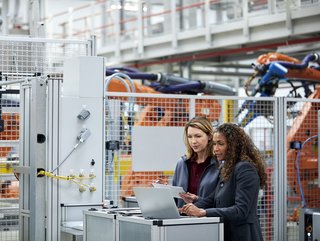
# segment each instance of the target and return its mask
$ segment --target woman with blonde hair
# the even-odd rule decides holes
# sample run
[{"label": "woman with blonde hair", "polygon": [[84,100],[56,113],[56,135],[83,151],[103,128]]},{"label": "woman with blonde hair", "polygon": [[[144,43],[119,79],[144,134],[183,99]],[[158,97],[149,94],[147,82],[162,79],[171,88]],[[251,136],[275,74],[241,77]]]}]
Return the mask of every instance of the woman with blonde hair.
[{"label": "woman with blonde hair", "polygon": [[187,192],[179,195],[182,198],[177,200],[177,206],[181,207],[186,203],[195,203],[208,196],[214,191],[218,180],[219,171],[217,162],[213,155],[213,127],[209,120],[206,117],[198,116],[193,118],[188,122],[186,124],[184,128],[184,140],[186,148],[186,155],[179,160],[176,166],[172,184],[175,186],[181,186]]}]

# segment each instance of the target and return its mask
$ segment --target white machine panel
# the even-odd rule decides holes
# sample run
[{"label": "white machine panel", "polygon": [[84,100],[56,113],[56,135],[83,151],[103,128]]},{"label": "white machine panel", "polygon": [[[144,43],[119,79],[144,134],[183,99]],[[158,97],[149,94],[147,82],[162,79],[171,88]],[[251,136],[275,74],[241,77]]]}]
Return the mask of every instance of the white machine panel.
[{"label": "white machine panel", "polygon": [[64,66],[64,71],[63,96],[86,97],[99,97],[103,98],[104,94],[105,65],[103,57],[81,57],[69,59],[65,61]]},{"label": "white machine panel", "polygon": [[177,162],[185,153],[186,151],[183,141],[183,127],[155,127],[133,126],[132,143],[132,167],[133,171],[170,171],[174,170]]},{"label": "white machine panel", "polygon": [[[61,164],[56,173],[62,176],[72,176],[81,177],[71,180],[59,180],[58,184],[60,192],[60,203],[67,204],[73,203],[77,204],[102,203],[104,196],[103,186],[104,182],[104,118],[104,59],[99,57],[81,57],[65,61],[64,70],[63,89],[60,102],[59,139],[59,160]],[[83,130],[88,130],[88,134],[83,142],[79,142],[78,138]],[[94,179],[89,177],[95,175]]]},{"label": "white machine panel", "polygon": [[[60,167],[59,175],[68,176],[72,175],[79,176],[83,175],[84,179],[81,181],[87,185],[93,185],[97,190],[93,192],[88,191],[88,187],[84,186],[86,190],[82,192],[79,191],[79,185],[70,181],[60,181],[61,199],[61,203],[85,203],[102,202],[103,198],[102,194],[103,184],[103,156],[102,147],[104,146],[103,139],[103,116],[101,104],[99,105],[95,99],[85,98],[76,98],[69,97],[61,99],[62,106],[61,111],[61,128],[60,155],[62,160],[66,157],[78,142],[77,137],[83,129],[88,129],[91,133],[87,140],[80,144]],[[86,120],[82,121],[77,118],[77,116],[84,108],[90,112],[90,117]],[[87,179],[91,175],[95,175],[96,177],[92,179]]]}]

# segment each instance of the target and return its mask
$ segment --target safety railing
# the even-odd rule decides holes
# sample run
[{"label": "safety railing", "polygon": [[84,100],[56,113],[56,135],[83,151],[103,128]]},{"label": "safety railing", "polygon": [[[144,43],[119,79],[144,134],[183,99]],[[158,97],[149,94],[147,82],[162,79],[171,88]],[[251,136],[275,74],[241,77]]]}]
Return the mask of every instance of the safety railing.
[{"label": "safety railing", "polygon": [[247,21],[249,16],[268,16],[279,13],[288,11],[288,7],[292,9],[302,8],[316,6],[320,3],[316,1],[293,1],[289,4],[282,0],[260,0],[248,1],[228,0],[224,1],[216,0],[193,0],[175,1],[175,0],[159,2],[154,0],[146,1],[123,1],[119,1],[103,0],[73,8],[70,8],[66,11],[49,16],[45,20],[48,31],[48,37],[53,38],[79,38],[86,39],[93,35],[97,36],[97,45],[99,49],[108,48],[119,48],[120,42],[122,46],[129,46],[133,45],[138,47],[137,51],[139,54],[139,45],[143,39],[146,45],[150,42],[164,41],[169,37],[173,43],[173,48],[175,44],[176,33],[187,33],[193,30],[200,30],[208,36],[210,31],[210,26],[219,26],[228,23]]}]

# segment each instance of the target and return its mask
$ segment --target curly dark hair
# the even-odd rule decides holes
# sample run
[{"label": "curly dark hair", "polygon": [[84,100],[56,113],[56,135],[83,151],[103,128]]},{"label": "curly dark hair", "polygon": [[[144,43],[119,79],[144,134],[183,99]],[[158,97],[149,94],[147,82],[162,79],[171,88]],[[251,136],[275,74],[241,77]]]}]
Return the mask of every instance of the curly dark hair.
[{"label": "curly dark hair", "polygon": [[236,163],[240,161],[247,161],[253,164],[257,169],[260,179],[260,186],[263,187],[266,185],[266,180],[265,163],[261,156],[259,151],[248,134],[240,127],[236,124],[230,123],[224,123],[217,127],[214,131],[214,133],[219,133],[226,137],[227,145],[227,155],[225,158],[225,162],[221,170],[221,174],[224,181],[228,180],[231,174]]}]

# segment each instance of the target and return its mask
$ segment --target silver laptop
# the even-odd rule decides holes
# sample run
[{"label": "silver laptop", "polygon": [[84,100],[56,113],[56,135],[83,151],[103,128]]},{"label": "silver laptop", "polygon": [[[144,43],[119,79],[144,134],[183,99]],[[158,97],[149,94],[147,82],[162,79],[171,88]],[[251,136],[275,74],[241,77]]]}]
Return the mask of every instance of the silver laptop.
[{"label": "silver laptop", "polygon": [[144,218],[153,219],[175,219],[181,217],[173,197],[172,191],[170,189],[166,188],[141,187],[133,187],[134,192],[140,209]]}]

